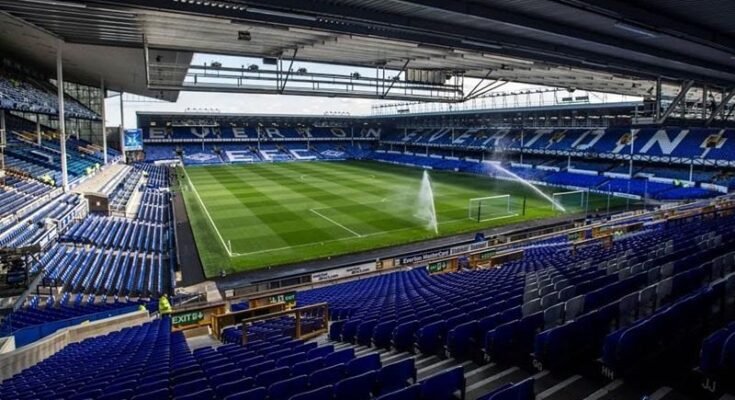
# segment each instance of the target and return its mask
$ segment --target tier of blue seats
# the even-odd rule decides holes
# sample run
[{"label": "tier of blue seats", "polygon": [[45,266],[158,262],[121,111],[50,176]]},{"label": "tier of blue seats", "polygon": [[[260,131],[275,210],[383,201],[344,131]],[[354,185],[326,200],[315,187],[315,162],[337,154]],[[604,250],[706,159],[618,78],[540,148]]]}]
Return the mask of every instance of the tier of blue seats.
[{"label": "tier of blue seats", "polygon": [[[247,156],[250,162],[263,162],[264,158],[254,145],[225,143],[207,144],[203,149],[201,145],[165,145],[157,144],[145,144],[146,161],[150,162],[162,160],[169,160],[178,158],[176,153],[177,149],[184,152],[183,161],[188,165],[201,165],[244,162],[242,159],[230,159],[228,151],[237,152],[238,156]],[[361,159],[366,158],[372,154],[373,148],[371,143],[357,143],[353,145],[346,142],[314,142],[309,145],[311,151],[307,154],[320,159]],[[264,144],[260,147],[265,150],[276,150],[279,146],[285,150],[275,155],[274,161],[286,161],[294,159],[287,150],[306,150],[306,142],[294,143]],[[214,152],[215,148],[219,148],[221,152],[218,154]]]},{"label": "tier of blue seats", "polygon": [[145,146],[145,162],[152,162],[162,160],[171,160],[179,158],[176,154],[176,146],[174,145],[147,144]]},{"label": "tier of blue seats", "polygon": [[[622,325],[620,321],[633,321],[651,314],[639,313],[639,307],[650,307],[651,299],[663,306],[692,293],[711,299],[735,302],[735,261],[717,263],[735,240],[731,216],[714,230],[709,220],[694,221],[684,226],[654,225],[636,234],[616,240],[613,247],[592,246],[572,252],[563,239],[553,243],[526,249],[524,260],[505,264],[497,270],[469,271],[429,277],[424,269],[416,269],[297,293],[297,305],[327,301],[334,321],[330,328],[330,337],[335,340],[403,351],[415,351],[425,354],[442,354],[445,350],[455,358],[471,357],[481,349],[494,362],[524,362],[532,351],[539,365],[554,369],[563,368],[575,361],[592,360],[602,354],[604,336]],[[646,355],[648,348],[639,344],[632,353]]]},{"label": "tier of blue seats", "polygon": [[5,247],[12,248],[26,246],[34,244],[40,240],[48,231],[45,222],[46,219],[58,220],[62,219],[75,209],[81,200],[79,196],[75,194],[69,194],[57,197],[37,208],[33,208],[30,213],[22,216],[17,223],[4,227],[0,232],[0,247]]},{"label": "tier of blue seats", "polygon": [[[55,170],[60,168],[61,154],[57,143],[45,141],[42,146],[18,141],[14,141],[11,146],[6,151],[11,155],[17,158]],[[68,149],[67,154],[67,168],[68,174],[72,177],[80,177],[85,175],[89,169],[94,169],[100,162],[92,156],[80,153],[72,149]]]},{"label": "tier of blue seats", "polygon": [[164,256],[160,253],[150,253],[119,249],[115,250],[109,250],[97,248],[75,248],[62,243],[58,243],[51,247],[43,256],[41,265],[46,273],[46,278],[62,284],[65,292],[76,293],[97,294],[110,296],[155,297],[168,292],[171,284],[170,266],[163,262]]},{"label": "tier of blue seats", "polygon": [[[215,349],[210,347],[197,349],[192,354],[183,350],[175,355],[172,364],[173,384],[169,392],[174,399],[246,399],[293,400],[368,399],[374,397],[388,399],[392,396],[399,398],[411,398],[408,393],[417,394],[413,398],[427,400],[447,400],[453,397],[455,392],[464,392],[463,367],[452,368],[417,383],[415,360],[410,358],[387,365],[382,365],[379,355],[374,353],[356,357],[353,347],[336,351],[332,345],[318,347],[316,343],[308,343],[285,336],[271,335],[267,339],[249,342],[243,346],[232,344],[221,346]],[[163,396],[167,387],[162,381],[157,387]]]},{"label": "tier of blue seats", "polygon": [[[81,164],[77,167],[81,170],[87,167],[92,167],[96,164],[103,164],[103,155],[86,148],[89,144],[88,142],[71,138],[66,140],[66,150],[68,161],[71,160],[75,163]],[[46,138],[42,140],[42,145],[44,148],[51,149],[60,154],[60,142],[56,139]],[[86,151],[79,150],[84,147]]]},{"label": "tier of blue seats", "polygon": [[[509,129],[505,128],[487,129],[454,129],[454,136],[451,130],[445,128],[404,130],[403,129],[385,130],[381,135],[381,142],[402,145],[435,146],[452,147],[460,149],[511,150],[520,150],[522,142],[524,150],[533,151],[564,151],[568,150],[581,151],[598,154],[630,154],[630,139],[631,127],[615,127],[605,129],[576,128],[572,129],[550,128],[526,129]],[[668,127],[664,128],[636,128],[634,154],[653,156],[667,156],[685,158],[698,158],[727,160],[731,161],[735,160],[735,143],[728,143],[735,135],[735,130],[715,128],[693,128]],[[683,139],[666,154],[660,145],[644,146],[656,135],[660,135],[663,130],[671,141],[680,134],[685,134]],[[719,148],[704,146],[708,139],[721,137],[725,139]],[[521,141],[522,134],[525,140]],[[593,140],[599,136],[599,140]]]},{"label": "tier of blue seats", "polygon": [[[255,323],[247,325],[248,333],[248,341],[257,340],[266,340],[272,336],[279,336],[283,335],[293,337],[296,332],[296,324],[294,318],[290,317],[282,317],[284,318],[274,319]],[[324,327],[323,317],[319,315],[304,315],[301,320],[301,334],[307,334]],[[242,325],[233,326],[225,328],[222,333],[222,339],[223,343],[233,343],[238,344],[242,343]]]},{"label": "tier of blue seats", "polygon": [[[185,344],[185,339],[182,334],[172,335],[170,331],[170,319],[163,319],[133,327],[125,328],[119,331],[68,345],[52,356],[5,381],[0,386],[0,397],[4,399],[97,399],[117,400],[133,398],[135,394],[144,393],[148,390],[146,384],[164,378],[167,382],[171,374],[170,367],[175,349]],[[165,399],[165,397],[149,397],[155,399]]]},{"label": "tier of blue seats", "polygon": [[102,248],[109,249],[135,250],[151,252],[163,252],[167,250],[168,240],[168,231],[164,225],[116,217],[90,216],[75,224],[61,237],[61,241],[92,245]]},{"label": "tier of blue seats", "polygon": [[33,200],[33,196],[24,193],[16,190],[11,190],[3,186],[0,186],[0,218],[1,218],[14,213],[25,206]]},{"label": "tier of blue seats", "polygon": [[9,334],[20,329],[36,325],[83,316],[95,313],[133,306],[139,304],[138,302],[126,301],[118,301],[110,303],[93,302],[91,303],[82,301],[82,296],[77,296],[77,300],[71,301],[71,295],[67,295],[61,298],[58,305],[55,301],[50,301],[43,305],[36,304],[37,298],[30,300],[28,306],[15,311],[3,320],[0,326],[0,333]]},{"label": "tier of blue seats", "polygon": [[[550,369],[563,369],[598,358],[608,346],[607,342],[633,325],[667,310],[674,300],[703,289],[708,292],[710,282],[720,281],[725,274],[732,276],[732,268],[714,270],[710,261],[724,249],[695,253],[697,246],[687,246],[669,256],[668,260],[680,260],[671,264],[644,270],[619,282],[594,292],[594,297],[586,297],[567,302],[559,319],[563,321],[561,325],[550,328],[536,335],[533,350],[535,360],[538,364]],[[659,349],[642,347],[638,349],[640,360]],[[673,332],[662,331],[661,334],[668,334]]]},{"label": "tier of blue seats", "polygon": [[32,180],[22,179],[11,176],[7,176],[5,179],[5,185],[12,187],[17,191],[33,196],[40,196],[45,194],[49,192],[53,189],[51,186]]},{"label": "tier of blue seats", "polygon": [[34,178],[39,179],[43,177],[50,177],[53,182],[61,182],[61,175],[60,170],[43,165],[39,165],[32,162],[15,157],[8,153],[4,153],[4,160],[6,168],[17,170],[25,173]]},{"label": "tier of blue seats", "polygon": [[353,131],[356,139],[372,138],[377,139],[380,128],[366,128],[360,127],[353,130],[349,128],[325,128],[312,126],[300,128],[281,127],[275,128],[271,127],[258,129],[257,127],[244,127],[234,128],[227,123],[226,125],[209,127],[177,127],[167,128],[163,131],[159,128],[143,126],[144,139],[150,139],[155,140],[159,143],[164,142],[178,142],[182,143],[191,142],[195,143],[208,142],[231,142],[237,139],[255,141],[260,138],[261,142],[269,141],[304,140],[311,138],[319,140],[330,139],[350,139]]},{"label": "tier of blue seats", "polygon": [[[50,90],[50,83],[45,87],[35,80],[29,77],[24,74],[20,74],[3,68],[0,72],[0,108],[25,112],[30,112],[56,115],[58,112],[58,94]],[[98,115],[71,97],[66,95],[64,101],[66,115],[71,118],[94,119],[99,119]]]},{"label": "tier of blue seats", "polygon": [[152,164],[140,163],[136,163],[133,168],[141,170],[147,175],[147,188],[168,188],[170,184],[169,168],[164,166],[157,166]]},{"label": "tier of blue seats", "polygon": [[147,189],[144,193],[141,202],[136,218],[138,221],[146,221],[156,223],[168,223],[170,220],[170,210],[169,206],[170,196],[167,192]]},{"label": "tier of blue seats", "polygon": [[138,189],[138,184],[143,174],[143,170],[138,168],[133,168],[128,170],[124,178],[112,192],[109,196],[109,204],[111,209],[122,211],[126,209],[127,203],[132,196],[134,191]]},{"label": "tier of blue seats", "polygon": [[[629,194],[664,200],[675,200],[708,198],[716,196],[720,193],[698,187],[678,187],[673,184],[656,182],[645,179],[632,179],[610,178],[598,175],[592,175],[562,171],[557,172],[534,168],[504,166],[505,169],[526,180],[546,182],[551,185],[581,188]],[[399,153],[376,152],[370,156],[376,160],[388,162],[413,165],[437,169],[458,171],[502,178],[512,178],[508,174],[489,165],[474,161],[447,159]]]},{"label": "tier of blue seats", "polygon": [[190,144],[179,146],[181,149],[183,154],[182,159],[186,165],[205,165],[222,164],[223,161],[219,154],[215,154],[213,145],[206,145],[200,144],[196,145]]},{"label": "tier of blue seats", "polygon": [[462,366],[452,368],[418,382],[414,359],[410,358],[383,366],[377,353],[356,357],[353,347],[336,351],[332,345],[321,346],[284,336],[273,335],[264,340],[255,340],[243,345],[229,345],[201,348],[191,352],[182,332],[170,333],[170,319],[166,318],[69,345],[54,355],[6,380],[0,386],[0,396],[4,399],[50,399],[54,398],[115,400],[126,399],[243,399],[296,400],[365,399],[382,395],[381,399],[400,398],[413,398],[425,400],[449,400],[457,391],[463,395],[465,385]]},{"label": "tier of blue seats", "polygon": [[[5,153],[7,167],[13,168],[27,173],[36,179],[49,178],[58,185],[61,181],[60,168],[60,154],[58,142],[45,140],[42,146],[21,141],[12,136],[9,139],[10,144]],[[95,156],[77,151],[70,147],[67,152],[67,166],[70,182],[74,182],[97,168],[103,162]]]},{"label": "tier of blue seats", "polygon": [[735,373],[735,322],[731,322],[727,326],[716,331],[707,337],[702,343],[700,354],[699,372],[712,381],[727,383]]},{"label": "tier of blue seats", "polygon": [[569,186],[592,188],[596,188],[601,186],[609,179],[603,176],[594,175],[578,174],[567,172],[558,172],[549,174],[542,179],[552,185]]}]

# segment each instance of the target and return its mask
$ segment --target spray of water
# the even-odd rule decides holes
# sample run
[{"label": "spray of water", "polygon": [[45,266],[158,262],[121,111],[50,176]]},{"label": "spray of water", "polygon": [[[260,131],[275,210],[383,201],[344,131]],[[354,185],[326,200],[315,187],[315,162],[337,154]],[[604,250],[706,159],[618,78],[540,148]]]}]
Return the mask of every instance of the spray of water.
[{"label": "spray of water", "polygon": [[433,231],[438,235],[438,226],[434,200],[434,196],[428,172],[424,170],[420,188],[418,195],[415,217],[426,223],[426,228]]},{"label": "spray of water", "polygon": [[568,212],[562,205],[547,194],[542,191],[537,187],[513,172],[505,168],[501,164],[492,163],[491,166],[498,171],[512,178],[522,184],[533,190],[537,194],[543,198],[547,200],[557,209],[563,212]]}]

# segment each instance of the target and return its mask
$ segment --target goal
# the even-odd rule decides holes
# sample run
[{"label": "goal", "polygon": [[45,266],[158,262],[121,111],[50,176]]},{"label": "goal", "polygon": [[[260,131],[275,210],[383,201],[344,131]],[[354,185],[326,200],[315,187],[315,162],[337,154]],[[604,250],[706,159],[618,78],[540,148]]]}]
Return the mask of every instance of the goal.
[{"label": "goal", "polygon": [[514,215],[512,208],[510,195],[500,195],[496,196],[469,199],[468,214],[469,219],[479,222],[508,217]]},{"label": "goal", "polygon": [[556,212],[567,212],[585,210],[588,194],[587,190],[575,190],[577,191],[572,191],[553,193],[552,198],[553,199],[552,206],[552,210]]}]

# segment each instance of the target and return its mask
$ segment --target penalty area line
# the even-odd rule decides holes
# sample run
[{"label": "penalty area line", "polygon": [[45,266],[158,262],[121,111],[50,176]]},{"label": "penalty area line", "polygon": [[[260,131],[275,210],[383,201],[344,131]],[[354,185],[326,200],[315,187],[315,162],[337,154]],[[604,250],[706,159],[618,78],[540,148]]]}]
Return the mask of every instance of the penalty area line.
[{"label": "penalty area line", "polygon": [[[484,222],[502,219],[515,217],[521,215],[517,213],[512,213],[514,214],[510,214],[496,217],[484,219],[482,219],[478,222]],[[471,220],[476,221],[476,219],[472,218],[468,218]]]},{"label": "penalty area line", "polygon": [[356,237],[360,237],[364,236],[360,234],[349,228],[330,218],[320,213],[315,209],[311,208],[313,209],[309,209],[309,211],[315,214],[337,226],[349,232],[355,236]]}]

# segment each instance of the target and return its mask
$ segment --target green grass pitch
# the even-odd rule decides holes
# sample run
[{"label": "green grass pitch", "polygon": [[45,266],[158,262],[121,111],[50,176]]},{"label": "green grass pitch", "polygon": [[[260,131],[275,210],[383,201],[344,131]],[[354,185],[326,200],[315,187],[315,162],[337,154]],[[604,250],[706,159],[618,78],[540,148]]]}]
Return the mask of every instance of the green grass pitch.
[{"label": "green grass pitch", "polygon": [[[184,198],[205,272],[208,277],[217,276],[223,270],[229,273],[326,257],[432,238],[437,236],[415,213],[423,170],[374,162],[350,161],[346,162],[315,162],[202,166],[188,167],[180,173],[181,192]],[[482,228],[559,215],[549,203],[520,184],[473,175],[431,170],[430,174],[435,198],[439,236],[475,231]],[[507,199],[486,205],[490,210],[483,210],[484,222],[469,219],[469,199],[511,194],[511,212],[507,213]],[[608,196],[592,195],[589,202],[589,210],[605,209]],[[562,203],[572,212],[583,212],[585,207],[573,198]],[[563,189],[544,188],[547,193],[563,192]],[[523,216],[524,196],[527,202]]]}]

